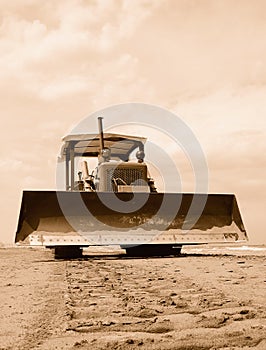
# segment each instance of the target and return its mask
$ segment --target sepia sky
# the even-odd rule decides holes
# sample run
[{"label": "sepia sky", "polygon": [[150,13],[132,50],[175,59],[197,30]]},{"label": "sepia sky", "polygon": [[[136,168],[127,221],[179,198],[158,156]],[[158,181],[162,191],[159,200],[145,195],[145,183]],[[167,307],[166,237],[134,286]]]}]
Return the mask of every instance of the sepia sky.
[{"label": "sepia sky", "polygon": [[[263,218],[266,205],[266,188],[265,184],[266,162],[266,2],[262,0],[225,0],[221,1],[203,0],[60,0],[56,1],[20,0],[0,0],[0,89],[1,125],[0,184],[2,204],[1,209],[1,232],[0,241],[12,243],[14,237],[23,189],[55,189],[55,168],[62,137],[86,116],[109,105],[128,102],[141,102],[154,104],[173,111],[187,123],[201,144],[208,162],[210,179],[209,192],[235,193],[252,243],[266,243],[266,238]],[[189,180],[184,190],[190,190]],[[95,124],[91,131],[95,131]]]}]

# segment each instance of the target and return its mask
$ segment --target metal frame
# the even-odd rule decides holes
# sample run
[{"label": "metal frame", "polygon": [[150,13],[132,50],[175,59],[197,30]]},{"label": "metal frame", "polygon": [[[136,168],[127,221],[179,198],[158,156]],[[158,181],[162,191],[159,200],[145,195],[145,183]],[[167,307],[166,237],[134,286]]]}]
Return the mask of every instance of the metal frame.
[{"label": "metal frame", "polygon": [[[84,154],[76,153],[75,151],[75,147],[78,142],[79,141],[68,141],[67,148],[66,146],[64,154],[65,156],[65,185],[66,191],[74,191],[75,189],[75,156],[96,157],[100,154],[100,148],[98,153],[87,155],[86,153]],[[132,149],[124,155],[123,160],[123,161],[127,162],[129,158],[131,152],[138,147],[140,151],[144,151],[144,144],[140,141],[136,141],[136,146],[132,151]],[[116,153],[113,153],[112,156],[113,158],[118,157],[122,158],[120,154]]]}]

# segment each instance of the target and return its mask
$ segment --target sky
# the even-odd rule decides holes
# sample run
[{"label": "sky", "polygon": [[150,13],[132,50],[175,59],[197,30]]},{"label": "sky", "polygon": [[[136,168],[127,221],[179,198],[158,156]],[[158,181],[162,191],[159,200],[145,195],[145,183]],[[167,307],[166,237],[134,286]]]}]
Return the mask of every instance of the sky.
[{"label": "sky", "polygon": [[[101,0],[90,1],[74,0],[44,1],[32,0],[0,1],[0,74],[1,106],[0,151],[1,229],[0,242],[11,243],[14,239],[23,189],[55,189],[55,170],[62,137],[67,134],[84,118],[99,110],[115,104],[131,102],[141,102],[160,106],[177,114],[191,129],[200,143],[207,160],[209,172],[209,191],[213,193],[235,193],[252,244],[266,243],[263,217],[266,200],[265,176],[266,172],[266,64],[266,4],[264,0],[225,0],[221,1],[203,0]],[[193,186],[189,174],[183,190],[190,191]]]}]

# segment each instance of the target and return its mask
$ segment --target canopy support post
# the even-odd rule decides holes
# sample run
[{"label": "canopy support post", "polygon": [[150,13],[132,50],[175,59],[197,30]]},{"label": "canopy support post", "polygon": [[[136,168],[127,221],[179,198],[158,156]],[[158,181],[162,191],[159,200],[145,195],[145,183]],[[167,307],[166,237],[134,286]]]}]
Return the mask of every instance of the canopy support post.
[{"label": "canopy support post", "polygon": [[74,144],[75,146],[74,142],[70,142],[70,178],[71,176],[70,183],[70,190],[73,191],[74,191],[74,184],[75,170],[74,157],[75,159],[74,150]]},{"label": "canopy support post", "polygon": [[69,191],[70,187],[69,189],[69,152],[67,148],[66,159],[65,168],[66,174],[65,172],[66,178],[65,177],[66,182],[65,180],[66,191]]}]

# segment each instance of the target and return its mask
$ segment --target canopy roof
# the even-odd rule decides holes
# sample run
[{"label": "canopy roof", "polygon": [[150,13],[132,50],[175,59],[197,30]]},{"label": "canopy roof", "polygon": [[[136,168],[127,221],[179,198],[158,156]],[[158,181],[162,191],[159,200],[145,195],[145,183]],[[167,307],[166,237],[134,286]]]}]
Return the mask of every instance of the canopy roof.
[{"label": "canopy roof", "polygon": [[[100,150],[100,138],[99,134],[77,134],[75,135],[70,135],[66,136],[62,139],[64,143],[62,147],[60,156],[61,160],[65,160],[65,156],[69,153],[71,149],[74,149],[74,156],[95,157],[99,156]],[[122,160],[128,160],[129,155],[137,148],[142,145],[146,142],[146,138],[119,134],[108,133],[104,133],[104,148],[110,148],[111,152],[111,158],[118,158]]]}]

